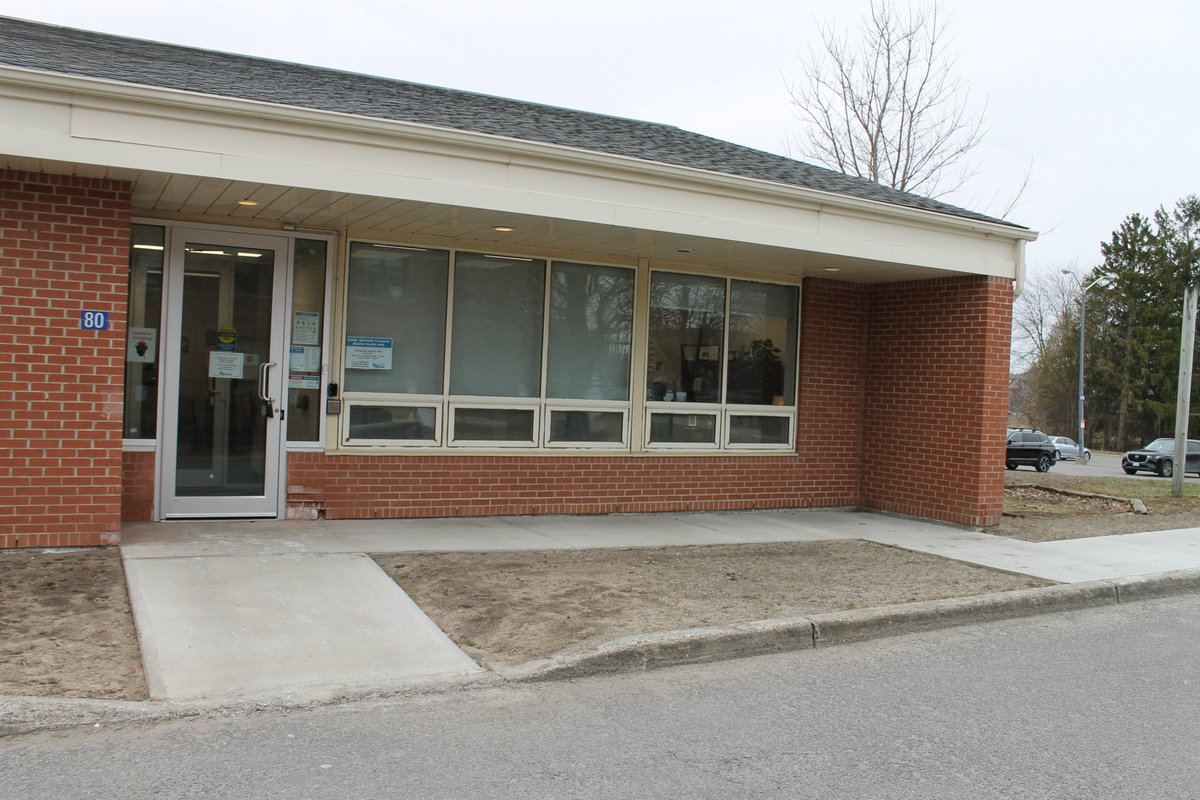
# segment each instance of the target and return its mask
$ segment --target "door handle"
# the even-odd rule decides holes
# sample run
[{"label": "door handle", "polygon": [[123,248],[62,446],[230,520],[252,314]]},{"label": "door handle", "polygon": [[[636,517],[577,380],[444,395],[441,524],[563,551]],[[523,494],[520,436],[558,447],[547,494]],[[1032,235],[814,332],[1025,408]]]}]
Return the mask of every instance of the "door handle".
[{"label": "door handle", "polygon": [[270,418],[275,417],[275,400],[266,393],[269,391],[269,383],[268,372],[272,367],[277,366],[277,363],[268,361],[261,364],[259,368],[258,383],[258,396],[264,405],[264,415]]}]

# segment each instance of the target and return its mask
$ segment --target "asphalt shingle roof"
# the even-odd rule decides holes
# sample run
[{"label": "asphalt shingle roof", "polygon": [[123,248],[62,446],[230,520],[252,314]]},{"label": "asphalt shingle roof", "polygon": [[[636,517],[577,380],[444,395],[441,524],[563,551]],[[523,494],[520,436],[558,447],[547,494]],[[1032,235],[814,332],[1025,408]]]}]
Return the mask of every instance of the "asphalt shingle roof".
[{"label": "asphalt shingle roof", "polygon": [[895,190],[877,183],[670,126],[317,67],[160,43],[0,17],[0,64],[36,70],[406,122],[545,143],[823,191],[964,218],[1018,226],[928,198]]}]

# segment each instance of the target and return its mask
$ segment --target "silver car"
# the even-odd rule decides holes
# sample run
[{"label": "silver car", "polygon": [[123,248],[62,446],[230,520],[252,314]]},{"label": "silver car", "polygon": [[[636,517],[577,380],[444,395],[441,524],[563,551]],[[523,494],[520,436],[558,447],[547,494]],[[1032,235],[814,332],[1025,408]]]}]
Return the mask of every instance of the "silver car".
[{"label": "silver car", "polygon": [[1049,438],[1059,453],[1059,458],[1065,460],[1074,460],[1080,463],[1086,464],[1090,461],[1091,455],[1090,451],[1076,443],[1072,438],[1061,436],[1053,436]]}]

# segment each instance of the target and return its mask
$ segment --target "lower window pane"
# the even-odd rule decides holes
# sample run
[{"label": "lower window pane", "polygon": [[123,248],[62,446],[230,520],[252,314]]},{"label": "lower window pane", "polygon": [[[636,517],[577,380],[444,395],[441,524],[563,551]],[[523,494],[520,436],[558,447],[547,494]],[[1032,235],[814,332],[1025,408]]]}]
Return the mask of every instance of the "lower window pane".
[{"label": "lower window pane", "polygon": [[351,405],[350,410],[348,440],[364,439],[375,440],[405,440],[432,441],[436,440],[436,407]]},{"label": "lower window pane", "polygon": [[695,414],[653,413],[651,418],[650,437],[651,443],[700,444],[716,444],[716,415]]},{"label": "lower window pane", "polygon": [[739,415],[730,417],[729,440],[731,444],[778,444],[785,445],[789,442],[790,418],[779,416],[745,416]]},{"label": "lower window pane", "polygon": [[557,442],[619,443],[623,442],[624,415],[620,412],[576,411],[550,411],[550,441]]},{"label": "lower window pane", "polygon": [[454,437],[455,441],[508,442],[534,442],[534,411],[530,409],[506,409],[459,407],[454,411]]}]

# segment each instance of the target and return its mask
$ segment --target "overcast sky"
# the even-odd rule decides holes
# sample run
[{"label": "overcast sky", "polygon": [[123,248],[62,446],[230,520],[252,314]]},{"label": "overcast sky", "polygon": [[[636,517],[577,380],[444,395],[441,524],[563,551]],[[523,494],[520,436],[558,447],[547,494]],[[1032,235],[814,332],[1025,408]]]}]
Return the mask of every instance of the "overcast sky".
[{"label": "overcast sky", "polygon": [[[869,1],[697,0],[341,0],[332,2],[253,0],[38,0],[0,0],[0,14],[149,39],[318,65],[663,123],[773,152],[785,152],[788,134],[799,130],[784,82],[800,76],[799,54],[819,42],[818,26],[827,22],[853,30]],[[980,172],[965,190],[941,199],[987,213],[1000,214],[1032,163],[1031,184],[1008,218],[1042,233],[1027,251],[1031,271],[1092,267],[1100,258],[1099,245],[1132,212],[1148,214],[1200,189],[1200,103],[1196,95],[1195,41],[1200,34],[1200,4],[1192,0],[1091,0],[1011,0],[999,4],[944,0],[960,73],[976,106],[986,106],[988,129],[984,144],[973,153]]]}]

